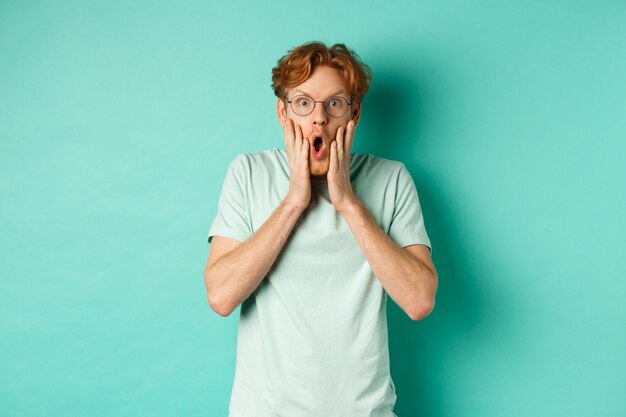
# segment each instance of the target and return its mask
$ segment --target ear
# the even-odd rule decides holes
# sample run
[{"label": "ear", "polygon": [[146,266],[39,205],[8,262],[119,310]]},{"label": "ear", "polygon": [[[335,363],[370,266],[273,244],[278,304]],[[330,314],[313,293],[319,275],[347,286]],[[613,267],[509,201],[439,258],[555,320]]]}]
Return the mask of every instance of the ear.
[{"label": "ear", "polygon": [[352,118],[355,122],[355,128],[358,124],[360,119],[361,111],[361,101],[355,101],[351,107],[352,107]]},{"label": "ear", "polygon": [[284,127],[288,119],[286,112],[286,107],[284,102],[283,99],[279,98],[277,100],[276,106],[276,110],[279,123]]}]

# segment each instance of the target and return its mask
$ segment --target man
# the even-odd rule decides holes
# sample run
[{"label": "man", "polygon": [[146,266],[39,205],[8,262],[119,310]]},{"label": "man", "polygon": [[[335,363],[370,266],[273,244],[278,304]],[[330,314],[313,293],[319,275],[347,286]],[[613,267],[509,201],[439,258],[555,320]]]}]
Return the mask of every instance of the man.
[{"label": "man", "polygon": [[276,111],[284,132],[285,151],[277,149],[240,155],[231,163],[222,190],[217,215],[208,234],[211,248],[204,275],[210,307],[224,317],[241,304],[235,377],[229,411],[230,417],[301,416],[394,416],[395,388],[389,370],[386,307],[387,294],[414,320],[421,320],[433,310],[438,277],[431,259],[430,247],[414,182],[402,163],[350,152],[361,113],[361,102],[371,83],[371,70],[342,43],[330,47],[313,41],[292,49],[273,70],[273,88],[277,98]]}]

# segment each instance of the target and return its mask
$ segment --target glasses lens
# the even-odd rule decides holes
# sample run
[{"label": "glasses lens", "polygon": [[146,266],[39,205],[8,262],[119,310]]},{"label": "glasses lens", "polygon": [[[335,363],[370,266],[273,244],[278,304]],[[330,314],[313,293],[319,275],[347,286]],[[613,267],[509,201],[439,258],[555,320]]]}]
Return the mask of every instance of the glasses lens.
[{"label": "glasses lens", "polygon": [[297,114],[301,116],[305,116],[309,114],[313,111],[314,105],[314,101],[310,97],[304,96],[296,96],[291,100],[291,104],[293,111]]},{"label": "glasses lens", "polygon": [[339,117],[343,116],[346,112],[348,108],[348,101],[341,97],[333,97],[329,99],[324,103],[327,112],[330,116],[335,117]]}]

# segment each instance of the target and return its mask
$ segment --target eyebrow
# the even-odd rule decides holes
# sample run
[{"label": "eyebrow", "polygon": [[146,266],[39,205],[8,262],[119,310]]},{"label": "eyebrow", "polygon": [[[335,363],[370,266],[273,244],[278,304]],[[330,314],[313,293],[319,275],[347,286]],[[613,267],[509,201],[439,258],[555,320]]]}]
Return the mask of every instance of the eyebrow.
[{"label": "eyebrow", "polygon": [[[339,90],[329,96],[330,97],[339,95],[345,93],[346,95],[350,95],[344,91],[346,90],[341,89],[343,90]],[[301,90],[294,90],[294,93],[298,92],[308,96],[309,96],[310,98],[311,94]]]}]

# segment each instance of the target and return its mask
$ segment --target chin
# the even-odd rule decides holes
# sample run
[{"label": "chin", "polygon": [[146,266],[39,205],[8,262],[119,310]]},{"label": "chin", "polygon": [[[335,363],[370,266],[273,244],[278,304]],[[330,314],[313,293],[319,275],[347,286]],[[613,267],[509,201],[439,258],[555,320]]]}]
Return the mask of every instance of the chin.
[{"label": "chin", "polygon": [[313,178],[326,178],[329,168],[329,160],[318,161],[312,160],[314,161],[310,161],[310,176]]},{"label": "chin", "polygon": [[311,173],[310,178],[313,179],[327,179],[327,175],[326,173],[322,174],[317,174]]}]

